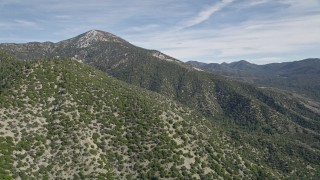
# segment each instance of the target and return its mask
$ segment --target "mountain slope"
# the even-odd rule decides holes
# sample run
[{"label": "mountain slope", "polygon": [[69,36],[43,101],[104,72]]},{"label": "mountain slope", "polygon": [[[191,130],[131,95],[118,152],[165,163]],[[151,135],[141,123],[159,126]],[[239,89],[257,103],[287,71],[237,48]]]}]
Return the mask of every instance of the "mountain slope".
[{"label": "mountain slope", "polygon": [[[20,71],[15,75],[11,74],[11,78],[3,78],[9,85],[4,88],[0,95],[0,127],[1,138],[0,173],[1,177],[26,178],[93,178],[128,178],[148,179],[157,177],[168,178],[172,177],[189,178],[229,178],[233,177],[244,178],[281,176],[270,169],[259,167],[253,161],[242,158],[223,131],[199,114],[171,100],[150,92],[129,85],[109,77],[102,72],[77,62],[65,59],[48,60],[27,62],[17,67]],[[0,56],[0,63],[1,67],[8,65],[8,57]],[[9,58],[10,64],[21,64],[17,62]]]},{"label": "mountain slope", "polygon": [[229,64],[225,63],[220,64],[214,63],[207,64],[191,61],[187,63],[197,68],[207,71],[222,75],[239,81],[257,84],[257,85],[262,86],[274,87],[283,89],[303,95],[315,100],[320,101],[320,85],[320,59],[306,59],[300,61],[281,63],[276,63],[264,65],[257,65],[249,63],[244,61],[234,62]]},{"label": "mountain slope", "polygon": [[[43,56],[39,56],[28,44],[4,45],[0,46],[12,54],[21,59],[48,57],[68,57],[90,65],[106,72],[110,75],[124,81],[164,95],[185,105],[199,112],[220,126],[228,135],[232,137],[231,141],[233,145],[242,150],[241,155],[247,159],[254,161],[277,172],[285,177],[296,177],[305,178],[311,176],[319,176],[315,173],[319,169],[320,155],[319,151],[320,147],[320,114],[320,105],[312,103],[288,93],[273,89],[263,89],[254,87],[250,85],[233,81],[210,73],[198,71],[193,68],[159,52],[147,50],[134,46],[121,39],[114,41],[88,41],[90,45],[81,47],[83,37],[89,37],[90,31],[75,38],[57,43],[51,47],[41,48],[36,52],[45,52]],[[251,65],[245,62],[233,65],[237,67],[246,68]],[[310,164],[311,169],[304,169]],[[251,152],[253,147],[256,152]],[[42,43],[41,47],[46,46]]]}]

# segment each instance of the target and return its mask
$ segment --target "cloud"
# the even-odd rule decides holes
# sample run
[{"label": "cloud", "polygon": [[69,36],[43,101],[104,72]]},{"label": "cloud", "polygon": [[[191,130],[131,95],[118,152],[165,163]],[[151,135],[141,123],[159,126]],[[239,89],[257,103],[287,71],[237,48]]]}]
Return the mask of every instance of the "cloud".
[{"label": "cloud", "polygon": [[55,18],[60,19],[69,19],[72,17],[69,15],[56,15]]},{"label": "cloud", "polygon": [[5,6],[11,4],[15,4],[21,2],[21,0],[1,0],[0,2],[0,6]]},{"label": "cloud", "polygon": [[232,26],[216,29],[187,30],[178,32],[169,31],[165,33],[161,32],[153,33],[149,35],[145,42],[138,42],[139,46],[159,49],[172,56],[184,60],[212,61],[215,60],[228,61],[242,59],[253,58],[259,61],[266,61],[261,56],[271,57],[276,55],[280,57],[284,55],[289,59],[288,54],[300,54],[309,49],[315,48],[319,50],[320,44],[320,14],[318,15],[307,15],[299,18],[291,17],[279,19],[252,21],[248,21],[236,26]]},{"label": "cloud", "polygon": [[209,7],[204,10],[200,12],[199,12],[197,16],[183,23],[183,27],[185,28],[194,26],[203,22],[210,18],[213,14],[221,10],[228,5],[234,1],[235,0],[222,0],[222,1]]},{"label": "cloud", "polygon": [[248,3],[249,4],[244,4],[245,7],[250,7],[254,6],[259,5],[270,2],[270,0],[254,0]]},{"label": "cloud", "polygon": [[37,22],[31,21],[21,19],[18,19],[14,20],[10,22],[0,22],[0,27],[4,29],[8,29],[25,28],[40,28]]},{"label": "cloud", "polygon": [[14,21],[16,26],[25,27],[29,27],[27,26],[32,27],[33,27],[37,25],[37,23],[35,22],[30,21],[26,20],[16,20]]},{"label": "cloud", "polygon": [[148,31],[153,30],[160,27],[160,25],[156,24],[148,24],[146,25],[140,26],[136,26],[129,29],[128,32],[134,31],[135,32],[144,32]]}]

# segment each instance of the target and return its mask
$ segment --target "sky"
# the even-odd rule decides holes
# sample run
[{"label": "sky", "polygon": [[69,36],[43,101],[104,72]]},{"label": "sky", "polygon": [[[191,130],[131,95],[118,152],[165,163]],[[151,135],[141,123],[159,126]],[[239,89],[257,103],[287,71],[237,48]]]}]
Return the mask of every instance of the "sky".
[{"label": "sky", "polygon": [[245,60],[258,64],[299,60],[307,58],[320,58],[320,0],[181,0],[163,0],[157,1],[145,0],[28,0],[0,0],[0,43],[23,43],[33,41],[43,42],[48,41],[56,42],[71,38],[92,29],[100,30],[112,33],[138,46],[149,49],[155,49],[183,61],[199,61],[209,63],[218,63]]}]

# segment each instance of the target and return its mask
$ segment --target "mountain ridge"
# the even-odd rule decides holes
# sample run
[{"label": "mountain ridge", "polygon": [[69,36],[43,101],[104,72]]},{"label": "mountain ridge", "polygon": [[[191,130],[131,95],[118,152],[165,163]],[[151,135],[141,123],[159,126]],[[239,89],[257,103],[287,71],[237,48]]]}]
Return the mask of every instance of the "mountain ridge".
[{"label": "mountain ridge", "polygon": [[240,62],[236,62],[228,64],[226,63],[222,64],[212,63],[208,64],[191,61],[186,63],[191,65],[200,69],[227,77],[238,81],[250,83],[259,86],[278,88],[283,89],[303,95],[311,99],[317,100],[319,103],[320,99],[319,85],[320,81],[319,77],[320,75],[320,58],[310,58],[302,60],[290,62],[278,63],[274,63],[262,65],[248,64],[249,63],[243,64],[241,68],[234,65]]}]

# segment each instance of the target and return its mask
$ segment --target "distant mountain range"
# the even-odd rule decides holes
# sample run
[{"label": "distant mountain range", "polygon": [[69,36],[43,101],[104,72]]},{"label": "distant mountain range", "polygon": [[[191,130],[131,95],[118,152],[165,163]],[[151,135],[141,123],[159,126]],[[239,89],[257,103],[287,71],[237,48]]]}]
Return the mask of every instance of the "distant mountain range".
[{"label": "distant mountain range", "polygon": [[[55,93],[54,87],[61,87],[62,94],[70,92],[71,96],[60,95],[62,99],[54,102],[65,104],[57,109],[59,116],[54,119],[69,119],[76,124],[83,121],[64,113],[63,108],[68,104],[74,109],[81,108],[80,116],[89,121],[96,118],[106,127],[110,136],[92,142],[87,136],[78,136],[89,143],[89,152],[100,147],[100,143],[112,141],[113,151],[122,150],[108,158],[108,154],[103,154],[103,158],[95,158],[97,162],[106,160],[108,164],[115,164],[115,169],[109,169],[117,177],[123,178],[131,175],[136,178],[146,178],[163,177],[187,177],[204,178],[204,174],[211,178],[315,178],[320,177],[320,107],[319,103],[308,100],[293,93],[279,89],[262,88],[229,79],[215,73],[206,72],[198,69],[205,69],[195,62],[190,65],[155,50],[149,50],[137,47],[122,39],[109,33],[97,30],[93,30],[73,38],[56,43],[47,42],[41,43],[36,42],[21,44],[0,44],[0,49],[8,55],[27,62],[12,60],[6,57],[1,69],[7,69],[2,76],[2,85],[0,107],[0,117],[4,117],[5,112],[14,110],[35,116],[30,107],[40,104],[48,104],[50,93]],[[201,137],[182,137],[186,143],[183,148],[179,146],[164,152],[169,147],[157,145],[160,141],[146,139],[132,142],[118,137],[117,131],[132,130],[132,135],[141,134],[170,141],[175,137],[169,135],[164,137],[157,136],[156,129],[160,132],[164,131],[161,124],[166,124],[161,115],[169,113],[170,109],[174,109],[172,118],[181,119],[181,123],[188,127],[184,122],[204,123],[199,129],[207,139],[200,142]],[[274,64],[261,70],[260,66],[241,61],[236,63],[217,65],[212,65],[224,72],[231,73],[221,75],[235,77],[235,72],[249,76],[254,79],[254,73],[260,72],[260,76],[271,78],[271,72],[275,69],[282,74],[272,74],[278,77],[296,80],[307,73],[314,74],[315,70],[304,72],[302,64],[300,68]],[[180,156],[172,152],[186,153],[190,152],[189,158],[196,158],[187,147],[200,150],[195,152],[200,160],[182,159],[181,161],[197,164],[183,168],[179,162],[162,161],[163,157]],[[74,164],[65,170],[55,169],[64,172],[72,172],[78,176],[82,172],[87,177],[101,170],[91,170],[99,165],[95,163],[87,166],[89,170],[71,169],[81,162],[75,157]],[[233,149],[230,156],[242,157],[224,161],[225,153],[217,147],[207,144],[214,140]],[[103,112],[100,106],[105,108],[110,107],[108,111],[116,117],[111,119],[110,114],[102,117],[109,123],[104,124],[94,115]],[[33,92],[38,86],[25,89],[26,84],[40,84],[48,86],[46,92]],[[18,97],[24,92],[23,99],[33,99],[27,103],[29,108],[20,110],[22,101],[14,101],[14,97]],[[98,123],[83,125],[83,133],[95,133],[89,127],[103,127]],[[39,110],[46,123],[52,121],[52,114]],[[149,147],[158,147],[159,153],[155,156],[146,153]],[[132,153],[141,151],[142,156],[127,155],[127,147],[133,148]],[[22,172],[30,176],[34,171],[19,167],[17,173]],[[64,128],[62,138],[73,134],[72,129]],[[239,169],[235,167],[243,167],[244,162],[252,163],[252,168]],[[69,157],[64,153],[59,160],[60,164],[55,163],[56,167],[63,165],[62,160]],[[176,165],[175,173],[170,175],[168,169],[172,164]],[[10,113],[6,115],[7,122],[15,118],[16,114]],[[107,95],[114,102],[104,98],[111,105],[98,101]],[[171,132],[178,128],[170,123],[166,125]],[[126,161],[139,161],[138,166],[128,165]],[[138,120],[128,127],[126,119]],[[31,72],[37,81],[28,78],[26,72]],[[186,128],[179,130],[179,136],[188,132]],[[109,132],[113,124],[118,125],[114,132]],[[58,151],[61,146],[53,145],[53,152]],[[56,127],[68,125],[57,121]],[[58,77],[63,78],[63,83],[53,79]],[[20,161],[13,158],[14,165]],[[149,162],[150,155],[155,161]],[[164,166],[159,165],[155,162],[162,162]],[[161,112],[152,112],[162,108]],[[65,146],[68,150],[74,146]],[[95,157],[85,156],[89,160]],[[124,143],[125,146],[119,145],[118,142]],[[106,149],[100,148],[100,153]],[[33,165],[22,161],[29,166]],[[114,79],[107,76],[111,76],[119,80]],[[75,95],[78,99],[72,99]],[[218,160],[214,158],[219,155]],[[48,160],[49,164],[54,163]]]},{"label": "distant mountain range", "polygon": [[299,61],[280,63],[275,63],[263,65],[259,65],[253,64],[243,60],[238,62],[217,64],[218,63],[211,63],[209,64],[193,61],[186,62],[189,64],[197,68],[210,72],[217,74],[240,81],[255,84],[259,86],[279,88],[294,92],[301,95],[306,96],[310,98],[315,100],[320,101],[320,59],[313,58],[315,59],[307,59]]}]

